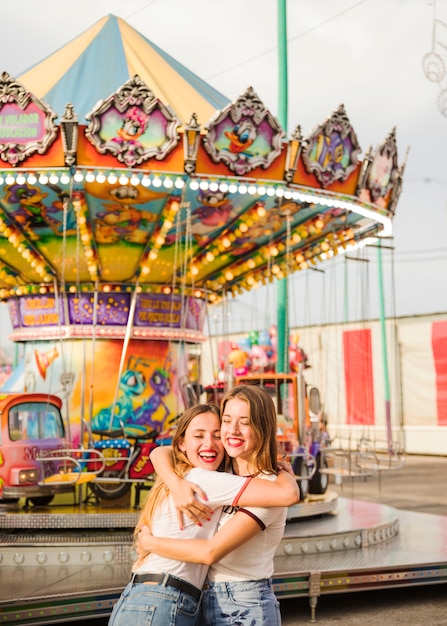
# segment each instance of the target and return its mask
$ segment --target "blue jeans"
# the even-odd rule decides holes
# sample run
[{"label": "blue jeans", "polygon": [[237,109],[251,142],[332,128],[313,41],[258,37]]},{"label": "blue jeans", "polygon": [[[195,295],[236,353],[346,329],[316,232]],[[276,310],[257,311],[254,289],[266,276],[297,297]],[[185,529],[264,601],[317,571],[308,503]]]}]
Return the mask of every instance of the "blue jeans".
[{"label": "blue jeans", "polygon": [[204,586],[202,605],[202,615],[199,626],[281,626],[281,619],[278,601],[274,593],[271,580],[266,579],[255,581],[246,581],[215,583],[209,582]]},{"label": "blue jeans", "polygon": [[129,583],[125,588],[113,610],[108,623],[109,626],[196,626],[200,616],[200,603],[187,594],[172,587],[155,584],[147,584],[143,583],[135,584]]}]

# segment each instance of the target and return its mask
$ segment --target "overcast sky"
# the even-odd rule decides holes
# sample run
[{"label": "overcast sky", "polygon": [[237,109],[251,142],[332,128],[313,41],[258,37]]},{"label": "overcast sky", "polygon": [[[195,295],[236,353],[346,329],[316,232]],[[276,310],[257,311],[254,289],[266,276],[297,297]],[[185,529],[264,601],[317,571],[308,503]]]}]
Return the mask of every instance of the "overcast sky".
[{"label": "overcast sky", "polygon": [[[394,252],[384,253],[387,315],[411,315],[447,311],[447,158],[446,154],[447,118],[439,111],[437,100],[442,90],[447,88],[447,78],[438,83],[426,79],[423,63],[424,55],[435,49],[447,66],[447,37],[440,23],[433,40],[434,17],[447,24],[447,0],[288,0],[288,46],[289,136],[299,124],[305,137],[343,103],[364,153],[371,146],[377,146],[395,126],[400,163],[410,148],[403,188],[394,222]],[[145,36],[229,98],[236,98],[251,85],[274,115],[278,110],[277,0],[148,0],[15,0],[2,3],[2,40],[1,69],[16,77],[90,27],[100,18],[110,13],[123,18]],[[340,268],[325,266],[325,273],[301,272],[290,281],[291,316],[297,315],[294,322],[307,324],[328,321],[332,313],[322,312],[321,293],[337,292],[341,301],[345,291]],[[244,297],[231,307],[241,325],[262,326],[266,293],[261,291]],[[349,291],[360,293],[366,270],[348,269]],[[376,295],[358,297],[360,307],[375,307]],[[377,273],[376,252],[372,251],[368,272],[374,277]],[[367,317],[377,316],[376,311],[366,310]],[[1,321],[2,335],[6,332],[7,324]]]}]

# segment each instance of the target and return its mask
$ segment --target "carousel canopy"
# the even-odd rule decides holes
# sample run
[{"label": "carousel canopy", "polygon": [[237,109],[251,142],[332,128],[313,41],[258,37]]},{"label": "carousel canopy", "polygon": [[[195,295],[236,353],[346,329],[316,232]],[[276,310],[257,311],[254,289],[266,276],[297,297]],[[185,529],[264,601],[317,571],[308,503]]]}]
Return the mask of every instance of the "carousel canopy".
[{"label": "carousel canopy", "polygon": [[135,75],[139,76],[159,99],[170,105],[181,121],[187,122],[194,111],[202,121],[208,120],[216,110],[228,104],[228,99],[129,25],[122,19],[109,14],[97,22],[90,28],[73,40],[17,77],[33,95],[42,100],[61,115],[67,103],[72,103],[81,123],[98,101],[113,93],[124,83]]},{"label": "carousel canopy", "polygon": [[313,266],[375,238],[390,235],[404,167],[398,164],[395,128],[361,159],[362,148],[342,104],[304,138],[298,125],[289,139],[251,86],[230,102],[120,19],[109,16],[15,80],[4,70],[0,81],[0,298],[14,303],[13,315],[23,321],[27,307],[37,307],[31,296],[56,293],[63,298],[80,292],[178,294],[216,303],[226,294],[235,294]]}]

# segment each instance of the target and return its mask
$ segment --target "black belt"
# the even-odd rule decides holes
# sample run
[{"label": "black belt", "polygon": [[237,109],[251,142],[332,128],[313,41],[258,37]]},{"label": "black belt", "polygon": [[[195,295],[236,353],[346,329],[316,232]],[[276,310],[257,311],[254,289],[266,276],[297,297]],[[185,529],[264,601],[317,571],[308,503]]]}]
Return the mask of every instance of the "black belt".
[{"label": "black belt", "polygon": [[201,590],[189,583],[181,579],[168,574],[159,573],[161,574],[132,574],[131,583],[134,584],[149,582],[157,583],[163,586],[170,586],[190,595],[194,600],[199,601],[201,596]]}]

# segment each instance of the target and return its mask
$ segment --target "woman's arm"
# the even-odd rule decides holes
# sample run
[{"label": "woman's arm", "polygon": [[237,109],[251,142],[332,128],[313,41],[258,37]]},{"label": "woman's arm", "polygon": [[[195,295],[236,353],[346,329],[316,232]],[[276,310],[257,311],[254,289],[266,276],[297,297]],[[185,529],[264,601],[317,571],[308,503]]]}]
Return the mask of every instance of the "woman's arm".
[{"label": "woman's arm", "polygon": [[[291,506],[299,502],[300,494],[296,479],[293,474],[281,468],[275,481],[255,478],[248,483],[237,503],[242,506],[270,507],[275,506]],[[180,477],[174,472],[171,447],[157,447],[151,454],[151,459],[157,472],[168,487],[173,497],[177,508],[189,512],[197,517],[203,512],[202,518],[205,517],[205,513],[209,516],[211,509],[205,510],[205,506],[198,502],[194,494],[206,500],[206,495],[199,486]]]},{"label": "woman's arm", "polygon": [[183,514],[185,513],[191,521],[199,525],[202,519],[209,519],[213,509],[199,501],[197,497],[205,501],[207,500],[207,494],[196,484],[188,481],[175,474],[172,453],[172,448],[169,446],[158,446],[151,452],[150,457],[156,472],[160,477],[168,488],[174,501],[177,511],[177,515],[179,522],[179,528],[183,530],[184,524]]},{"label": "woman's arm", "polygon": [[300,491],[295,477],[290,474],[282,469],[274,481],[263,479],[253,478],[247,485],[236,503],[241,506],[266,507],[291,506],[299,502],[300,498]]},{"label": "woman's arm", "polygon": [[163,557],[175,560],[210,565],[219,561],[226,555],[240,546],[261,531],[259,523],[249,516],[242,512],[238,512],[231,520],[224,524],[211,539],[171,539],[167,537],[154,537],[147,526],[143,526],[138,538],[138,554],[142,555],[151,552]]}]

